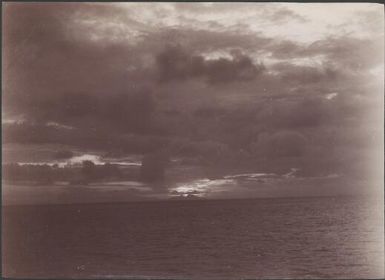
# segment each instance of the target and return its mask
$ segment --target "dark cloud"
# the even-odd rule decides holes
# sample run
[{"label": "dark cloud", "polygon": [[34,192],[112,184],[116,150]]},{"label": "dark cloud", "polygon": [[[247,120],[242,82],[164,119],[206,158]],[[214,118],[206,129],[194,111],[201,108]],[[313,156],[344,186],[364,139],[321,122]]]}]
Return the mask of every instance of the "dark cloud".
[{"label": "dark cloud", "polygon": [[271,45],[269,49],[271,52],[271,56],[278,59],[289,59],[299,57],[303,57],[303,53],[305,47],[299,44],[289,40],[283,40],[281,41],[277,41],[271,44]]},{"label": "dark cloud", "polygon": [[[155,20],[133,15],[134,8],[125,10],[117,4],[65,3],[44,4],[40,3],[7,3],[4,7],[3,42],[3,108],[5,113],[24,116],[27,121],[42,123],[54,122],[75,128],[64,133],[45,131],[46,127],[22,126],[14,134],[19,139],[44,142],[45,137],[57,142],[92,144],[99,147],[123,147],[129,152],[154,150],[167,143],[182,142],[180,150],[189,155],[205,155],[207,150],[229,149],[234,151],[245,150],[255,157],[263,156],[277,159],[291,157],[305,160],[323,157],[323,162],[343,166],[342,154],[354,154],[356,160],[370,144],[364,135],[378,135],[379,122],[370,112],[382,112],[381,100],[382,96],[381,85],[369,74],[383,63],[383,42],[373,37],[364,39],[345,34],[328,37],[306,44],[250,31],[247,24],[240,21],[228,24],[213,18],[207,21],[198,17],[188,25],[183,18],[180,24],[157,26]],[[250,13],[267,19],[270,23],[283,24],[288,20],[305,21],[291,10],[261,6],[261,11]],[[205,4],[175,4],[177,12],[184,8],[186,13],[230,13],[233,6],[227,3],[206,9]],[[243,18],[254,4],[249,4],[237,10],[238,16]],[[153,11],[152,15],[161,15],[164,11]]]},{"label": "dark cloud", "polygon": [[254,79],[265,70],[264,64],[256,64],[245,54],[238,52],[233,52],[230,58],[207,59],[200,55],[191,55],[181,48],[176,46],[170,46],[158,55],[156,59],[160,78],[160,81],[182,80],[192,78],[205,78],[208,82],[213,84],[218,83],[225,83],[235,81],[245,81]]},{"label": "dark cloud", "polygon": [[320,98],[308,97],[297,100],[285,100],[277,101],[271,104],[265,103],[266,107],[258,114],[259,121],[277,128],[282,128],[299,129],[309,127],[316,127],[325,124],[331,120],[331,109],[327,106],[330,104]]},{"label": "dark cloud", "polygon": [[291,20],[295,20],[303,23],[307,21],[307,19],[291,10],[286,8],[280,8],[272,13],[269,19],[276,24],[282,24],[287,22]]},{"label": "dark cloud", "polygon": [[260,156],[269,157],[299,157],[303,155],[306,148],[307,141],[304,135],[300,133],[295,131],[286,130],[282,130],[271,133],[263,132],[259,134],[256,142],[251,145],[252,152]]},{"label": "dark cloud", "polygon": [[[148,83],[143,77],[140,68],[142,62],[137,60],[128,44],[120,42],[111,42],[106,45],[90,41],[86,35],[78,38],[78,29],[70,29],[74,23],[72,17],[76,14],[86,14],[88,4],[13,4],[6,5],[4,22],[6,31],[4,35],[5,47],[5,63],[6,67],[4,103],[7,111],[11,113],[22,114],[28,119],[42,121],[54,121],[75,126],[84,125],[115,127],[124,131],[132,129],[136,131],[146,130],[153,104],[150,89],[144,89]],[[96,5],[88,7],[97,14],[107,14],[112,11]],[[140,69],[135,72],[131,69]]]},{"label": "dark cloud", "polygon": [[225,30],[217,30],[195,29],[181,26],[177,28],[164,28],[154,31],[149,31],[142,35],[143,40],[140,44],[140,48],[153,51],[161,51],[165,43],[178,45],[189,52],[197,52],[226,51],[233,49],[240,49],[250,51],[257,51],[266,47],[273,41],[272,39],[262,35],[248,32],[241,28],[232,31],[231,28],[222,28]]}]

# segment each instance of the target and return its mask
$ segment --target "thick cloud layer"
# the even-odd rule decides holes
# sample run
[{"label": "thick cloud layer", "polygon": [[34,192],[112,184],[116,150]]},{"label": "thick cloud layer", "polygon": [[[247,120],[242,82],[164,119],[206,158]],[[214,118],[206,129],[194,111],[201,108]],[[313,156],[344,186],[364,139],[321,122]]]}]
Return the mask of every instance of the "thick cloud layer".
[{"label": "thick cloud layer", "polygon": [[233,5],[229,3],[161,3],[148,5],[144,3],[5,3],[3,13],[3,117],[9,122],[19,119],[42,124],[51,122],[75,128],[71,133],[84,134],[97,131],[99,135],[110,133],[124,137],[128,134],[185,139],[194,142],[210,141],[231,150],[244,150],[257,157],[285,158],[290,157],[306,159],[330,155],[328,159],[337,164],[337,157],[329,154],[349,154],[358,159],[374,147],[382,128],[383,62],[383,30],[376,27],[383,22],[383,11],[380,5],[341,4],[334,7],[341,13],[339,17],[330,17],[323,13],[331,9],[326,6],[298,5],[248,3]]}]

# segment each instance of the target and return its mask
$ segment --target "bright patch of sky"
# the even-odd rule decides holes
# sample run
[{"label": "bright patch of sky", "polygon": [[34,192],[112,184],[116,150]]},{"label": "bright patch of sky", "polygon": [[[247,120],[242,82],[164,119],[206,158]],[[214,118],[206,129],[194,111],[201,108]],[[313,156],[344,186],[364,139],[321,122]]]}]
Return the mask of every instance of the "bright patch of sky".
[{"label": "bright patch of sky", "polygon": [[336,92],[332,92],[334,93],[330,93],[326,94],[325,98],[328,100],[331,100],[338,96],[338,93]]},{"label": "bright patch of sky", "polygon": [[176,187],[171,189],[170,191],[174,191],[178,194],[191,194],[198,195],[202,193],[219,191],[220,190],[227,189],[237,184],[234,180],[230,179],[220,179],[216,180],[204,179],[198,179],[188,182],[178,183]]},{"label": "bright patch of sky", "polygon": [[105,163],[101,160],[100,156],[88,154],[83,154],[85,155],[77,156],[73,157],[68,160],[68,163],[71,164],[82,164],[84,160],[85,161],[91,161],[95,164],[103,164]]},{"label": "bright patch of sky", "polygon": [[377,16],[383,12],[382,6],[378,4],[362,3],[248,3],[179,3],[175,4],[165,3],[121,3],[117,4],[128,12],[126,16],[140,23],[160,28],[164,27],[181,26],[198,29],[211,27],[215,29],[227,30],[231,27],[238,26],[242,32],[250,31],[263,34],[268,37],[279,37],[307,43],[322,39],[339,31],[341,35],[352,33],[358,37],[366,37],[368,30],[366,25],[373,24],[370,20],[372,14]]}]

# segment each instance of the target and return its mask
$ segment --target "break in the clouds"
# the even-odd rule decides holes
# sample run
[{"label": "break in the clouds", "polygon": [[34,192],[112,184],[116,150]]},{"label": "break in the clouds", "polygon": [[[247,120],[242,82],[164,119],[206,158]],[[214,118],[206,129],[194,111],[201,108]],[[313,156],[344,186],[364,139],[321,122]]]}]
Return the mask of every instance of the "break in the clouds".
[{"label": "break in the clouds", "polygon": [[[7,141],[62,141],[77,144],[90,141],[97,146],[122,147],[135,136],[142,140],[128,150],[139,150],[147,145],[154,149],[184,139],[197,143],[204,143],[232,150],[240,150],[269,158],[292,157],[302,159],[304,165],[310,157],[344,166],[341,161],[346,160],[362,166],[358,159],[370,149],[381,131],[383,82],[384,16],[382,6],[377,4],[328,3],[322,4],[274,3],[5,3],[3,12],[3,118],[11,128]],[[69,136],[53,136],[51,132],[38,133],[29,129],[33,124],[52,129],[52,122],[58,127],[71,127]],[[11,127],[12,120],[23,119],[25,127]],[[114,139],[103,139],[103,133],[114,133]],[[191,146],[178,149],[188,153],[196,151]],[[325,164],[314,164],[322,169]],[[349,156],[338,158],[341,153]]]}]

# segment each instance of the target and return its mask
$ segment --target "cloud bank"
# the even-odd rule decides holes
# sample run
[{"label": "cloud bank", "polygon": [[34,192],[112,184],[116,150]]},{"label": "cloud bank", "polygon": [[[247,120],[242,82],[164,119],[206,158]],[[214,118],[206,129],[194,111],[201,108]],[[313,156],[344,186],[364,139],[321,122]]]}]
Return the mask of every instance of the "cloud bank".
[{"label": "cloud bank", "polygon": [[51,123],[74,128],[68,138],[79,139],[96,131],[100,135],[112,133],[118,137],[146,136],[185,139],[215,143],[234,151],[243,150],[258,157],[275,158],[298,158],[305,162],[313,158],[343,166],[342,160],[352,162],[349,166],[372,154],[382,129],[383,91],[383,27],[383,8],[376,4],[339,4],[213,3],[97,3],[6,3],[4,7],[3,42],[3,118],[9,120],[21,118],[40,125]]}]

